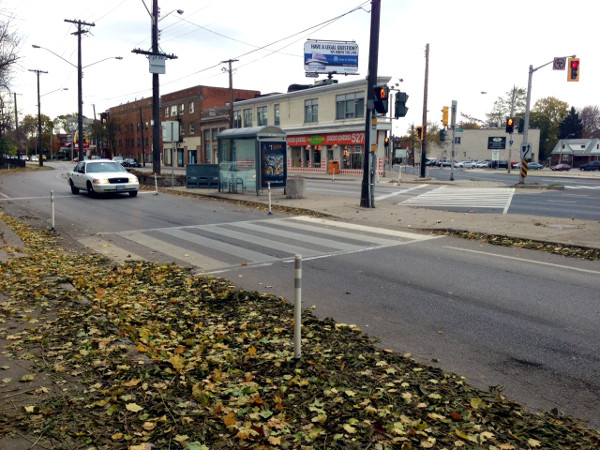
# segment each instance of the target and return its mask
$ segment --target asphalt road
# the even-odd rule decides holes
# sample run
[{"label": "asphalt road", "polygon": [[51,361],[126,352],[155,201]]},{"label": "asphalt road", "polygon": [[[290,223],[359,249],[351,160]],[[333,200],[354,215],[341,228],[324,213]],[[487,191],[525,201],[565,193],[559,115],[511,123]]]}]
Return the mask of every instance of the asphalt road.
[{"label": "asphalt road", "polygon": [[145,192],[134,198],[127,196],[89,198],[87,194],[71,195],[62,170],[36,172],[0,178],[0,207],[6,212],[45,228],[51,224],[49,193],[54,189],[56,230],[64,236],[69,246],[95,245],[99,252],[112,246],[110,257],[125,259],[133,255],[160,262],[174,261],[234,280],[237,286],[284,296],[292,301],[294,294],[293,255],[303,254],[303,307],[312,307],[317,315],[356,325],[382,341],[382,345],[400,352],[411,352],[417,359],[469,377],[470,382],[479,387],[504,385],[506,395],[533,408],[558,409],[574,416],[588,418],[594,427],[600,427],[600,380],[597,375],[600,338],[597,328],[599,315],[600,267],[597,262],[581,261],[526,250],[483,245],[477,242],[409,233],[387,234],[385,230],[357,228],[354,224],[318,224],[227,203]]}]

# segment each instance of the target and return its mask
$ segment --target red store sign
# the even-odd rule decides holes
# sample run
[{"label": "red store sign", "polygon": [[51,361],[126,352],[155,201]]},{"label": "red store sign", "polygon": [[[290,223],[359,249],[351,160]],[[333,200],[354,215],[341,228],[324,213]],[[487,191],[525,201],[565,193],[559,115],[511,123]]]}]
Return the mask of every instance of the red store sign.
[{"label": "red store sign", "polygon": [[310,135],[288,136],[287,139],[287,144],[290,146],[324,145],[332,146],[333,145],[364,145],[365,137],[364,132],[353,132],[349,133],[322,134],[318,135]]}]

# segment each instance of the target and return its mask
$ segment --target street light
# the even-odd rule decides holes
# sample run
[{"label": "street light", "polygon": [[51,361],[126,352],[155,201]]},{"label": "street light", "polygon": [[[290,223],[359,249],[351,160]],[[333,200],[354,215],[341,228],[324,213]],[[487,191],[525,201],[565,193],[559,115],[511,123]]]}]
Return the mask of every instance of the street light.
[{"label": "street light", "polygon": [[81,48],[79,48],[78,57],[78,64],[76,65],[72,63],[50,49],[37,45],[33,44],[32,47],[38,49],[43,49],[58,57],[70,65],[78,70],[78,137],[79,141],[78,150],[78,160],[82,160],[84,156],[83,153],[83,105],[82,84],[83,74],[82,69],[110,59],[115,59],[122,60],[122,56],[112,57],[108,57],[82,67],[81,60]]}]

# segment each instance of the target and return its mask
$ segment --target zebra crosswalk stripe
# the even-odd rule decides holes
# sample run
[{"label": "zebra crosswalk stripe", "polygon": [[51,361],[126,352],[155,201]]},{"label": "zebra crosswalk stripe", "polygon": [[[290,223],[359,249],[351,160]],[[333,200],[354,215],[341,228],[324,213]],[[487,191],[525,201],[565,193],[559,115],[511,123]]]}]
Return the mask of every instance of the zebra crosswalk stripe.
[{"label": "zebra crosswalk stripe", "polygon": [[[278,218],[203,225],[116,232],[78,239],[82,244],[120,263],[133,259],[145,259],[129,250],[135,248],[140,255],[152,255],[151,259],[167,260],[196,267],[204,271],[223,270],[241,265],[269,264],[275,261],[283,261],[298,253],[307,258],[319,258],[405,244],[412,242],[438,238],[434,236],[299,216],[290,218]],[[120,248],[119,243],[127,249]]]},{"label": "zebra crosswalk stripe", "polygon": [[499,208],[506,211],[512,200],[515,190],[514,188],[491,188],[471,189],[443,186],[436,189],[406,200],[400,203],[406,205],[424,206],[447,207],[490,208]]}]

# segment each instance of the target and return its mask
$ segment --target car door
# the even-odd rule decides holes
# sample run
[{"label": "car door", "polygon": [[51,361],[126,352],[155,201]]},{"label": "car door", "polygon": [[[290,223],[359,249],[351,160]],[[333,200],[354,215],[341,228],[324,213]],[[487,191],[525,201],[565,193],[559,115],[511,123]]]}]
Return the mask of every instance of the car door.
[{"label": "car door", "polygon": [[81,161],[83,162],[78,162],[73,171],[73,173],[72,177],[73,183],[76,187],[81,189],[85,189],[85,179],[84,175],[85,171],[85,162]]}]

